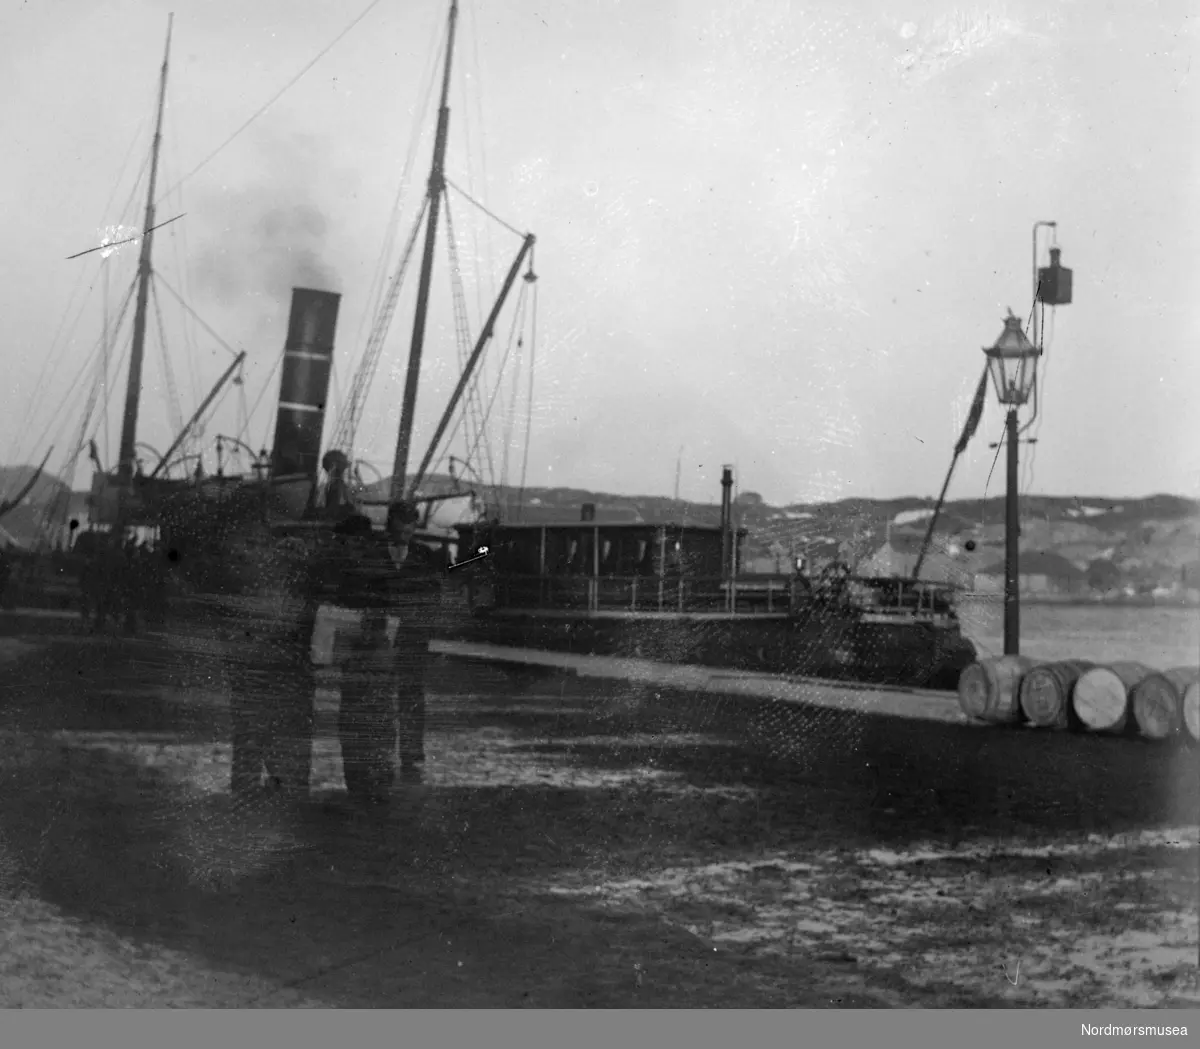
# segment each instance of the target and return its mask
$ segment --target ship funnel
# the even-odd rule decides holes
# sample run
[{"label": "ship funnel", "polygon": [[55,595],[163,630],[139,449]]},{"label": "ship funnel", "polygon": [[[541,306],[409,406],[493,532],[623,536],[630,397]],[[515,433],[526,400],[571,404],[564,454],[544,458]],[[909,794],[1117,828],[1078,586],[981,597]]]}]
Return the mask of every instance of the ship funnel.
[{"label": "ship funnel", "polygon": [[327,396],[331,376],[333,347],[340,297],[337,293],[294,287],[282,368],[274,445],[271,460],[271,472],[274,477],[303,476],[316,480],[318,470]]}]

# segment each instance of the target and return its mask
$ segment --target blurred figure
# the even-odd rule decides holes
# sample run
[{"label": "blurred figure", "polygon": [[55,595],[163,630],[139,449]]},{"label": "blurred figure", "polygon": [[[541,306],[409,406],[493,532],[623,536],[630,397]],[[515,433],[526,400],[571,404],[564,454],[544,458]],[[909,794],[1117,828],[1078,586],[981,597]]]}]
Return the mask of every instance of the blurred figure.
[{"label": "blurred figure", "polygon": [[6,544],[0,551],[0,607],[7,608],[9,603],[7,595],[8,585],[13,573],[14,563],[10,546]]},{"label": "blurred figure", "polygon": [[395,691],[390,668],[390,643],[387,633],[387,579],[393,570],[383,544],[376,538],[370,520],[361,514],[351,514],[335,527],[333,544],[326,550],[322,565],[326,589],[335,604],[359,613],[358,629],[340,632],[335,657],[341,676],[338,733],[346,789],[353,800],[363,803],[386,802],[394,781],[396,737]]},{"label": "blurred figure", "polygon": [[170,583],[167,570],[168,564],[166,553],[156,544],[151,551],[149,559],[148,584],[150,589],[148,606],[149,617],[154,624],[160,628],[166,623],[168,604],[168,587]]},{"label": "blurred figure", "polygon": [[127,635],[132,636],[137,635],[142,594],[141,565],[142,559],[136,538],[130,537],[124,544],[119,571],[118,588],[121,610],[124,614],[124,630]]},{"label": "blurred figure", "polygon": [[81,609],[85,627],[89,616],[93,619],[93,631],[105,633],[110,616],[115,618],[119,611],[121,600],[121,572],[123,555],[111,537],[97,532],[95,540],[84,547],[80,561],[80,585]]},{"label": "blurred figure", "polygon": [[418,783],[424,778],[427,680],[433,657],[429,646],[441,621],[446,571],[445,552],[434,552],[414,539],[418,516],[413,507],[395,507],[389,514],[388,528],[390,544],[389,552],[398,570],[394,599],[398,624],[394,640],[392,665],[397,697],[398,741],[401,777],[405,782]]},{"label": "blurred figure", "polygon": [[[336,604],[360,613],[360,625],[340,651],[341,695],[339,715],[339,737],[346,788],[353,800],[375,805],[386,801],[395,782],[399,720],[406,715],[411,722],[411,689],[404,686],[397,672],[394,642],[388,635],[389,614],[402,614],[395,606],[395,586],[398,575],[397,559],[406,556],[406,549],[398,549],[391,536],[377,536],[365,515],[353,514],[336,526],[336,543],[326,563]],[[411,765],[412,731],[404,732]]]},{"label": "blurred figure", "polygon": [[397,738],[395,681],[391,670],[386,611],[380,607],[364,610],[360,629],[351,640],[347,657],[342,665],[338,733],[347,793],[356,801],[372,804],[386,803],[394,782],[396,768],[395,757]]},{"label": "blurred figure", "polygon": [[[429,641],[437,619],[443,570],[427,558],[424,548],[412,543],[416,514],[393,511],[385,536],[376,536],[368,519],[355,514],[337,527],[336,603],[361,612],[361,625],[340,658],[342,679],[339,733],[347,791],[357,800],[372,804],[385,801],[396,780],[397,764],[403,781],[420,782],[425,755],[426,675],[430,660]],[[394,638],[388,639],[388,615],[398,620]]]},{"label": "blurred figure", "polygon": [[308,551],[300,540],[272,537],[257,504],[230,507],[220,550],[221,560],[213,609],[222,645],[223,672],[230,699],[233,753],[231,784],[235,796],[246,797],[261,789],[265,772],[268,786],[294,799],[307,795],[311,771],[315,684],[311,659],[311,639],[316,617],[316,593],[309,584]]}]

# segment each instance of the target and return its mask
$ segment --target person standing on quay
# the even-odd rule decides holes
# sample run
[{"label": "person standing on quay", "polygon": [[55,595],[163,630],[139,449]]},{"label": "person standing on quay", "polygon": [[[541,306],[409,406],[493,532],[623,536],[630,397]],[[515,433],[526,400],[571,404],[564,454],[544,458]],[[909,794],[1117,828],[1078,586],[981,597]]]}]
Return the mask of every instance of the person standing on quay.
[{"label": "person standing on quay", "polygon": [[422,782],[425,754],[427,676],[433,659],[429,646],[440,620],[446,571],[445,559],[413,539],[417,518],[413,511],[397,510],[391,516],[387,529],[393,538],[391,556],[399,566],[396,600],[397,628],[393,648],[393,670],[397,691],[398,739],[402,781],[413,783]]},{"label": "person standing on quay", "polygon": [[7,607],[6,594],[9,582],[13,572],[13,560],[8,543],[0,550],[0,607]]},{"label": "person standing on quay", "polygon": [[341,677],[338,729],[345,785],[352,799],[365,803],[385,802],[394,781],[395,721],[395,694],[388,663],[387,610],[387,578],[393,570],[382,545],[375,538],[369,518],[355,513],[335,526],[336,544],[323,560],[323,571],[336,604],[360,613],[360,622],[345,644],[334,646]]},{"label": "person standing on quay", "polygon": [[[337,577],[338,603],[361,611],[361,624],[341,661],[342,682],[339,733],[347,791],[357,800],[375,804],[385,801],[396,779],[397,761],[404,782],[421,782],[424,758],[426,671],[430,661],[429,644],[441,582],[436,565],[425,556],[424,548],[412,541],[416,522],[415,513],[401,511],[390,516],[386,546],[375,537],[368,519],[357,515],[341,523],[337,529],[344,541]],[[398,620],[394,640],[388,637],[389,613]]]},{"label": "person standing on quay", "polygon": [[273,537],[257,505],[234,506],[226,519],[218,591],[212,607],[221,638],[223,672],[230,699],[233,753],[231,783],[235,797],[250,797],[261,788],[264,771],[270,788],[297,799],[307,795],[311,772],[315,687],[310,645],[316,618],[317,592],[311,584],[308,551],[299,539]]}]

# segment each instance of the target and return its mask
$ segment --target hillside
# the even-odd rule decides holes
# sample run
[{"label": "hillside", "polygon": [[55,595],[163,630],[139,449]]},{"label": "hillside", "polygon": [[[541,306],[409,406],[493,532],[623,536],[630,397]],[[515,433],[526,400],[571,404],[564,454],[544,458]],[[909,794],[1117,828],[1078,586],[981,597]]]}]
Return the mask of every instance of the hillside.
[{"label": "hillside", "polygon": [[[1081,573],[1114,585],[1170,585],[1186,578],[1187,586],[1200,586],[1200,502],[1162,493],[1142,498],[1028,495],[1021,500],[1022,548],[1027,554],[1055,555],[1069,561]],[[736,502],[737,523],[748,530],[747,559],[787,559],[793,548],[817,560],[838,556],[854,561],[870,556],[891,539],[895,549],[911,554],[919,544],[934,504],[932,499],[912,497],[883,500],[852,498],[829,503],[797,503],[773,507],[754,492],[742,492]],[[720,505],[691,503],[653,495],[626,496],[577,488],[500,489],[499,498],[509,520],[578,521],[582,503],[596,504],[598,520],[635,520],[717,525]],[[953,500],[946,503],[937,528],[936,547],[951,550],[965,571],[983,572],[1004,557],[1004,497],[997,498]],[[22,541],[34,538],[39,510],[65,487],[57,477],[45,475],[23,505],[6,518],[3,526]],[[0,494],[16,492],[33,470],[32,466],[0,467]],[[435,474],[423,487],[426,492],[449,491],[454,486],[451,478]],[[70,511],[81,516],[85,511],[85,493],[73,492]],[[368,490],[374,498],[387,494],[387,478]]]},{"label": "hillside", "polygon": [[[62,480],[50,473],[43,473],[20,504],[0,521],[0,543],[15,543],[22,546],[35,544],[40,539],[43,512],[58,496],[67,495],[69,512],[77,515],[85,512],[84,494],[72,492]],[[15,496],[36,472],[36,465],[0,467],[0,503]]]},{"label": "hillside", "polygon": [[[1108,583],[1141,587],[1175,584],[1186,573],[1187,586],[1200,586],[1200,502],[1167,494],[1125,500],[1099,496],[1060,496],[1030,495],[1021,499],[1022,550],[1030,554],[1056,555],[1072,563],[1082,576],[1099,561],[1112,568]],[[747,529],[746,560],[778,557],[785,562],[793,548],[817,560],[838,556],[854,562],[872,555],[891,538],[896,549],[916,552],[936,501],[912,496],[888,500],[848,499],[830,503],[798,503],[775,507],[753,492],[742,492],[736,502],[737,525]],[[598,520],[637,520],[718,525],[720,505],[688,503],[661,496],[627,496],[570,488],[529,488],[522,497],[515,489],[501,490],[500,499],[509,506],[508,519],[578,521],[582,503],[596,504]],[[1004,497],[986,499],[952,500],[945,504],[936,529],[935,546],[950,550],[966,572],[983,572],[1004,555]],[[449,478],[431,478],[427,491],[447,490]]]},{"label": "hillside", "polygon": [[[0,466],[0,503],[12,497],[26,484],[36,471],[36,465],[22,465],[20,466]],[[67,484],[47,471],[38,480],[25,499],[25,503],[37,506],[44,506],[52,500],[55,495],[67,489]]]}]

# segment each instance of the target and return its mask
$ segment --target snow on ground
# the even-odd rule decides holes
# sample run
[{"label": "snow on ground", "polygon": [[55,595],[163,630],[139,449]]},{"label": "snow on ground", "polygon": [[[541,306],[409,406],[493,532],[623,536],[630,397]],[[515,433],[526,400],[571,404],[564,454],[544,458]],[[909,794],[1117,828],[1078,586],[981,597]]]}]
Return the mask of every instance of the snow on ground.
[{"label": "snow on ground", "polygon": [[0,1008],[79,1008],[98,1009],[131,1008],[240,1008],[259,1005],[274,1008],[319,1008],[325,1005],[266,980],[241,973],[217,971],[182,952],[161,948],[151,952],[133,940],[65,915],[59,908],[26,895],[0,896]]},{"label": "snow on ground", "polygon": [[[722,950],[735,950],[750,958],[804,958],[850,974],[846,982],[904,1005],[954,1005],[984,995],[1018,1006],[1199,1004],[1196,961],[1196,826],[1057,841],[968,841],[955,848],[933,841],[896,848],[808,844],[799,836],[783,851],[757,848],[753,840],[711,847],[689,846],[667,825],[664,838],[631,868],[615,859],[545,870],[520,888],[605,911],[644,913]],[[620,817],[638,837],[650,812],[658,821],[702,816],[704,798],[739,804],[755,798],[756,788],[738,783],[699,784],[654,763],[654,749],[718,747],[728,742],[712,734],[622,732],[620,744],[648,755],[639,761],[602,768],[586,755],[617,741],[604,725],[550,747],[553,715],[578,716],[588,704],[579,698],[464,691],[442,699],[459,711],[469,704],[473,721],[432,718],[427,743],[427,790],[492,787],[623,788]],[[228,800],[230,749],[225,741],[183,743],[166,733],[56,732],[70,750],[115,750],[187,787],[182,809],[165,813],[186,866],[206,888],[222,892],[300,848],[302,835],[284,808],[237,812]],[[26,896],[0,861],[3,917],[0,1005],[186,1003],[183,955],[144,966],[118,937],[87,939],[55,908]],[[341,761],[334,735],[335,689],[318,691],[318,739],[314,748],[313,794],[342,790]],[[220,1000],[236,1006],[249,991],[233,984],[214,989]],[[83,957],[88,979],[68,980],[65,959]],[[0,640],[0,662],[25,653],[29,644]],[[18,771],[26,752],[5,747],[9,771]],[[610,803],[597,793],[597,817]],[[308,1004],[297,995],[280,1005]],[[205,698],[192,688],[186,702]]]},{"label": "snow on ground", "polygon": [[[989,994],[1015,1006],[1113,1005],[1137,1008],[1196,998],[1196,911],[1178,901],[1195,898],[1196,827],[1057,842],[972,841],[955,848],[932,842],[905,848],[817,849],[758,855],[750,844],[736,857],[717,849],[683,863],[674,849],[670,864],[643,866],[634,877],[606,877],[604,866],[586,871],[568,867],[526,888],[605,910],[646,912],[721,949],[767,957],[801,957],[852,969],[865,992],[907,984],[911,990],[894,994],[896,1005],[910,1004],[914,991],[950,1005],[957,995]],[[650,763],[599,769],[571,752],[613,741],[603,734],[576,738],[552,755],[502,723],[428,733],[427,789],[514,786],[637,788],[659,797],[658,806],[702,793],[743,799],[755,793],[749,786],[698,786]],[[225,887],[298,846],[284,815],[229,813],[219,821],[208,809],[204,819],[180,819],[181,843],[198,878]],[[188,745],[92,733],[73,735],[71,745],[119,749],[193,787],[199,800],[228,790],[229,749],[226,744]],[[314,749],[314,793],[341,789],[340,755],[328,719],[331,696],[323,700],[325,727]],[[689,734],[622,736],[623,744],[677,746],[719,741]],[[516,707],[495,704],[496,715]]]},{"label": "snow on ground", "polygon": [[20,658],[33,652],[36,646],[28,642],[16,638],[6,637],[0,639],[0,664],[7,663]]},{"label": "snow on ground", "polygon": [[893,525],[902,525],[909,524],[928,519],[933,513],[932,509],[917,509],[898,513],[892,520]]},{"label": "snow on ground", "polygon": [[[933,992],[940,987],[987,990],[1014,1005],[1063,1006],[1086,1003],[1151,1008],[1172,997],[1197,1002],[1196,945],[1198,929],[1194,908],[1173,907],[1166,896],[1147,903],[1166,876],[1159,869],[1085,870],[1074,876],[1049,878],[1025,861],[1035,858],[1088,860],[1123,848],[1156,846],[1195,851],[1196,827],[1176,831],[1035,848],[1008,847],[814,853],[799,860],[785,856],[668,867],[629,878],[588,885],[567,876],[542,890],[616,911],[657,909],[664,919],[719,947],[736,948],[763,955],[808,956],[857,967],[865,984],[890,974]],[[1096,925],[1096,913],[1108,910],[1111,927],[1123,921],[1138,927],[1104,929]]]}]

